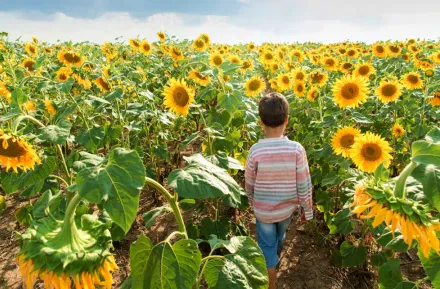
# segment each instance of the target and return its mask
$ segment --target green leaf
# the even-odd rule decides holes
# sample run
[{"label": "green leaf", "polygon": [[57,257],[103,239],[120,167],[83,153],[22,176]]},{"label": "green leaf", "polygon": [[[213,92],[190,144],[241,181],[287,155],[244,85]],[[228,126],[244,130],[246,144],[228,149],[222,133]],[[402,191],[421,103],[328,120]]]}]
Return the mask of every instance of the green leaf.
[{"label": "green leaf", "polygon": [[103,203],[104,208],[115,223],[119,225],[127,233],[136,217],[139,201],[139,193],[145,181],[145,170],[142,161],[139,156],[135,151],[121,148],[115,148],[109,154],[108,158],[101,164],[95,167],[85,168],[79,172],[76,179],[78,192],[81,196],[91,202],[98,203]]},{"label": "green leaf", "polygon": [[170,212],[172,211],[170,207],[168,206],[162,206],[153,209],[144,214],[143,217],[145,222],[145,226],[148,230],[149,229],[154,225],[156,220],[159,215],[165,212]]},{"label": "green leaf", "polygon": [[233,63],[226,61],[227,62],[223,62],[219,67],[223,70],[223,74],[225,75],[229,75],[233,74],[236,70],[242,66],[241,64]]},{"label": "green leaf", "polygon": [[61,84],[61,91],[67,94],[69,94],[75,81],[74,79],[70,77],[69,79]]},{"label": "green leaf", "polygon": [[4,122],[9,120],[15,117],[20,115],[21,113],[19,109],[18,108],[14,108],[5,113],[4,115],[0,116],[0,122]]},{"label": "green leaf", "polygon": [[101,104],[110,105],[111,103],[107,100],[103,98],[98,97],[93,95],[88,95],[88,96],[91,100],[96,102],[100,104],[96,104],[96,106],[100,106],[98,105]]},{"label": "green leaf", "polygon": [[53,195],[51,191],[47,190],[42,194],[38,200],[34,205],[32,212],[33,217],[36,219],[42,218],[47,216],[46,211],[47,210],[53,214],[54,211],[58,208],[59,208],[62,198],[59,194],[55,195]]},{"label": "green leaf", "polygon": [[353,231],[354,227],[354,223],[350,220],[349,215],[350,217],[350,210],[347,208],[337,212],[334,216],[332,220],[332,224],[335,226],[335,230],[330,232],[332,234],[338,233],[341,234],[347,234]]},{"label": "green leaf", "polygon": [[14,215],[17,221],[24,226],[28,226],[30,225],[32,220],[33,220],[32,213],[32,209],[33,209],[32,205],[26,205],[26,206],[19,208],[17,211],[16,210]]},{"label": "green leaf", "polygon": [[209,217],[204,218],[201,223],[201,231],[207,240],[211,235],[216,235],[219,239],[223,239],[223,240],[227,239],[230,230],[230,226],[229,217],[224,216],[217,221],[213,220]]},{"label": "green leaf", "polygon": [[185,210],[190,210],[195,207],[196,203],[197,202],[193,199],[184,199],[180,201],[179,200],[179,205],[181,209],[187,211]]},{"label": "green leaf", "polygon": [[11,105],[16,106],[20,106],[28,100],[28,98],[20,88],[15,88],[11,95]]},{"label": "green leaf", "polygon": [[397,284],[397,286],[393,289],[417,289],[417,287],[416,283],[408,281],[404,281]]},{"label": "green leaf", "polygon": [[168,177],[168,185],[178,192],[180,196],[187,198],[210,198],[228,196],[238,203],[240,202],[240,193],[242,189],[230,175],[224,170],[206,160],[202,155],[197,154],[190,157],[184,157],[188,164],[185,169],[180,169],[172,171]]},{"label": "green leaf", "polygon": [[142,233],[135,242],[131,244],[130,249],[130,258],[131,276],[132,284],[131,289],[140,289],[144,288],[143,284],[144,278],[144,273],[146,269],[147,264],[152,248],[151,240]]},{"label": "green leaf", "polygon": [[438,127],[434,127],[433,129],[429,131],[427,135],[425,137],[426,140],[433,143],[440,143],[440,128]]},{"label": "green leaf", "polygon": [[197,131],[190,135],[186,137],[184,141],[179,145],[179,151],[181,151],[187,147],[190,144],[199,138],[200,134],[201,133]]},{"label": "green leaf", "polygon": [[377,184],[380,181],[387,181],[389,177],[389,172],[385,166],[385,162],[383,162],[377,167],[374,173],[374,177]]},{"label": "green leaf", "polygon": [[170,154],[168,151],[168,149],[165,143],[163,143],[159,145],[155,145],[153,148],[153,154],[163,160],[170,160]]},{"label": "green leaf", "polygon": [[382,252],[381,252],[374,254],[371,259],[372,265],[376,267],[379,267],[386,263],[388,259],[386,254]]},{"label": "green leaf", "polygon": [[353,112],[352,114],[352,118],[355,122],[365,124],[370,124],[374,122],[369,118],[362,114],[357,112]]},{"label": "green leaf", "polygon": [[412,144],[412,160],[415,162],[428,165],[432,164],[433,165],[440,167],[440,143],[438,144],[433,143],[426,141],[417,141]]},{"label": "green leaf", "polygon": [[403,281],[400,270],[400,260],[398,259],[392,259],[380,267],[379,272],[379,289],[394,289],[397,285]]},{"label": "green leaf", "polygon": [[85,129],[81,130],[76,138],[77,141],[89,151],[96,151],[96,150],[100,145],[105,136],[105,131],[104,127],[96,125],[93,128],[89,129]]},{"label": "green leaf", "polygon": [[242,95],[237,91],[232,92],[234,93],[223,94],[225,93],[219,93],[217,97],[218,99],[218,106],[225,109],[227,111],[233,112],[234,111],[238,110],[242,103]]},{"label": "green leaf", "polygon": [[365,247],[361,245],[358,247],[353,246],[347,241],[345,241],[341,244],[340,249],[342,260],[342,265],[345,267],[353,267],[358,266],[362,264],[366,261],[366,257],[367,251]]},{"label": "green leaf", "polygon": [[268,282],[265,259],[260,249],[252,238],[248,237],[232,237],[227,248],[231,254],[225,255],[223,258],[209,259],[205,269],[204,275],[210,289],[222,289],[226,288],[233,289],[266,289],[268,285]]},{"label": "green leaf", "polygon": [[419,248],[418,255],[419,257],[425,272],[434,288],[436,289],[440,288],[440,256],[433,250],[431,250],[429,257],[429,259],[425,257],[421,250],[420,246]]},{"label": "green leaf", "polygon": [[78,172],[83,169],[89,167],[93,167],[98,165],[103,162],[104,158],[100,156],[83,151],[79,152],[80,160],[75,161],[72,166],[75,171]]},{"label": "green leaf", "polygon": [[111,101],[118,98],[122,98],[124,94],[122,88],[118,88],[104,96],[107,101]]},{"label": "green leaf", "polygon": [[409,250],[408,245],[404,242],[402,234],[397,229],[394,234],[394,238],[392,232],[388,230],[385,230],[383,234],[377,239],[377,242],[385,248],[399,252],[405,252]]},{"label": "green leaf", "polygon": [[39,133],[40,133],[38,137],[43,140],[51,143],[58,144],[65,144],[66,141],[70,133],[71,125],[68,121],[62,121],[55,125],[50,125],[40,130]]},{"label": "green leaf", "polygon": [[423,192],[426,198],[433,207],[440,213],[440,168],[433,165],[419,165],[412,173],[413,177],[422,183],[423,187]]},{"label": "green leaf", "polygon": [[150,254],[144,274],[144,280],[143,289],[160,289],[164,288],[171,289],[191,289],[195,283],[198,271],[199,271],[202,257],[197,244],[194,240],[189,240],[185,239],[177,242],[172,246],[169,242],[160,243],[153,248]]}]

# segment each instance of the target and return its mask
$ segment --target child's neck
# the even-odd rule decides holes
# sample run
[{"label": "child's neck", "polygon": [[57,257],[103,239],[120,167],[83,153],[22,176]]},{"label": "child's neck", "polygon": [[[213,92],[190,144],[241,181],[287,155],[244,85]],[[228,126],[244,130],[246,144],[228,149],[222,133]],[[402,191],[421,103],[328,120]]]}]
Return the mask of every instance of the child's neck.
[{"label": "child's neck", "polygon": [[266,139],[267,138],[279,138],[283,137],[284,133],[284,127],[280,127],[282,128],[265,128],[264,130]]}]

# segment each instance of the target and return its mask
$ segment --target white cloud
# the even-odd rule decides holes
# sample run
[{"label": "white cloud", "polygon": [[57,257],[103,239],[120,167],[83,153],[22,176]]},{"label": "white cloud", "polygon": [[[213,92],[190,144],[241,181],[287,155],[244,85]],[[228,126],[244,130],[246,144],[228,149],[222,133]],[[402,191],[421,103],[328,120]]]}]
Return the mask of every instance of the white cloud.
[{"label": "white cloud", "polygon": [[[58,39],[62,40],[83,41],[87,40],[99,43],[110,41],[121,36],[126,40],[131,37],[138,37],[156,40],[156,31],[164,31],[181,39],[194,39],[201,33],[209,33],[214,42],[227,43],[250,42],[260,43],[265,41],[280,42],[310,41],[333,42],[346,40],[372,42],[382,39],[404,39],[414,37],[438,39],[438,19],[440,19],[440,1],[434,1],[431,7],[439,7],[434,9],[411,7],[405,4],[405,0],[399,1],[368,0],[372,5],[356,5],[357,0],[353,0],[349,3],[345,0],[322,1],[318,0],[303,1],[295,6],[292,1],[282,0],[265,1],[261,0],[252,0],[252,5],[245,5],[235,16],[201,15],[191,15],[175,13],[158,13],[145,18],[137,18],[126,12],[110,12],[93,19],[72,17],[62,13],[46,14],[31,12],[0,12],[0,29],[9,33],[12,40],[21,36],[25,40],[30,40],[33,35],[37,36],[40,40],[54,42]],[[395,12],[378,14],[378,11],[393,11]],[[393,2],[397,5],[395,10],[391,7]],[[419,0],[420,3],[432,0]],[[241,2],[251,0],[237,0]]]},{"label": "white cloud", "polygon": [[250,0],[236,0],[240,3],[244,3],[246,4],[250,3]]}]

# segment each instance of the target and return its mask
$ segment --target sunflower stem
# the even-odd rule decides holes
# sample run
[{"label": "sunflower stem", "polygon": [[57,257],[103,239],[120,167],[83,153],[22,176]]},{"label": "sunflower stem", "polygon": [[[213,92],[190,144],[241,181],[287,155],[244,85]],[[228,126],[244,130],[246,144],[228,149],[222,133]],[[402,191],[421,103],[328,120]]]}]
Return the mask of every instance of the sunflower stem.
[{"label": "sunflower stem", "polygon": [[184,236],[185,240],[188,237],[185,225],[183,219],[182,215],[179,208],[177,198],[178,198],[176,193],[173,197],[160,183],[159,183],[154,180],[150,178],[146,177],[145,180],[145,184],[149,185],[153,187],[157,190],[165,197],[167,201],[170,205],[177,222],[179,230]]},{"label": "sunflower stem", "polygon": [[199,113],[203,122],[205,129],[205,130],[207,134],[208,145],[209,149],[209,153],[212,154],[213,152],[211,138],[211,134],[209,130],[206,130],[207,126],[207,124],[200,107],[199,108]]},{"label": "sunflower stem", "polygon": [[406,166],[399,176],[396,182],[393,193],[396,198],[402,199],[406,197],[405,190],[405,184],[408,177],[412,172],[418,165],[418,164],[412,161],[411,162],[411,163]]}]

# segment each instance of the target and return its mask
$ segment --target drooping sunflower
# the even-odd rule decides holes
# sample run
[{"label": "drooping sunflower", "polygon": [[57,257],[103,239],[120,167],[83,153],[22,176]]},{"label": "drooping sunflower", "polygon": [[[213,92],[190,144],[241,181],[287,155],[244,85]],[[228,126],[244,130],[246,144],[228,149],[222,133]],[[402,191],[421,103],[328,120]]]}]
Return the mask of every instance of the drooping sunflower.
[{"label": "drooping sunflower", "polygon": [[347,74],[351,73],[351,72],[353,68],[353,64],[350,62],[343,62],[340,66],[340,70],[345,73]]},{"label": "drooping sunflower", "polygon": [[32,57],[36,57],[37,55],[37,49],[32,43],[28,42],[27,42],[25,47],[25,51]]},{"label": "drooping sunflower", "polygon": [[404,75],[403,76],[401,81],[402,81],[403,86],[409,90],[412,90],[419,89],[423,88],[423,83],[419,74],[420,73],[415,72],[411,72]]},{"label": "drooping sunflower", "polygon": [[338,70],[339,62],[336,58],[332,57],[326,57],[322,59],[321,62],[325,69],[331,71],[336,71]]},{"label": "drooping sunflower", "polygon": [[136,51],[140,49],[141,43],[138,39],[136,39],[130,38],[129,40],[129,44],[132,49],[136,50]]},{"label": "drooping sunflower", "polygon": [[402,54],[401,53],[402,58],[407,62],[410,61],[410,55],[406,53]]},{"label": "drooping sunflower", "polygon": [[189,105],[193,103],[194,99],[194,92],[188,86],[184,80],[178,80],[171,78],[169,86],[165,86],[163,96],[164,94],[164,103],[165,107],[169,109],[177,115],[187,116],[189,109]]},{"label": "drooping sunflower", "polygon": [[434,97],[430,100],[430,104],[433,106],[440,106],[440,91],[436,91],[433,96]]},{"label": "drooping sunflower", "polygon": [[369,63],[361,63],[357,65],[354,71],[354,74],[357,76],[368,78],[370,75],[376,72],[375,68]]},{"label": "drooping sunflower", "polygon": [[353,107],[355,108],[366,101],[368,97],[368,82],[365,78],[348,75],[336,81],[332,89],[334,100],[341,108]]},{"label": "drooping sunflower", "polygon": [[166,38],[166,34],[163,32],[157,32],[156,34],[158,37],[160,42],[164,42]]},{"label": "drooping sunflower", "polygon": [[72,74],[72,76],[80,86],[81,86],[85,89],[89,89],[93,86],[92,85],[91,81],[85,78],[82,78],[80,75],[76,74]]},{"label": "drooping sunflower", "polygon": [[244,61],[241,63],[242,65],[240,69],[241,72],[243,73],[247,71],[248,70],[252,70],[254,66],[253,60],[251,59],[247,59],[249,60]]},{"label": "drooping sunflower", "polygon": [[207,33],[202,33],[198,38],[202,39],[206,44],[207,45],[209,46],[211,42],[210,37]]},{"label": "drooping sunflower", "polygon": [[72,69],[69,67],[62,67],[56,72],[57,80],[60,82],[64,82],[68,80],[70,75],[73,73]]},{"label": "drooping sunflower", "polygon": [[266,87],[266,85],[264,81],[259,77],[255,76],[251,78],[245,83],[246,92],[245,92],[247,96],[252,97],[254,97],[260,94]]},{"label": "drooping sunflower", "polygon": [[270,87],[274,90],[278,92],[281,92],[279,88],[277,83],[277,79],[275,78],[273,78],[269,80]]},{"label": "drooping sunflower", "polygon": [[150,44],[147,40],[143,40],[140,44],[139,50],[145,55],[149,55],[152,51],[152,48]]},{"label": "drooping sunflower", "polygon": [[311,85],[315,85],[321,87],[323,86],[327,83],[328,77],[329,76],[325,73],[318,71],[313,71],[308,75],[308,79]]},{"label": "drooping sunflower", "polygon": [[434,64],[427,60],[418,60],[414,61],[415,66],[420,69],[425,71],[429,70],[433,70],[435,68]]},{"label": "drooping sunflower", "polygon": [[213,66],[217,67],[221,65],[224,61],[224,60],[221,54],[217,53],[214,53],[210,55],[210,64]]},{"label": "drooping sunflower", "polygon": [[107,82],[107,80],[102,77],[98,77],[94,82],[97,87],[98,87],[100,91],[105,92],[107,92],[111,90],[111,86],[109,82]]},{"label": "drooping sunflower", "polygon": [[317,87],[312,87],[308,92],[307,94],[307,98],[308,100],[313,102],[318,98],[320,93]]},{"label": "drooping sunflower", "polygon": [[11,169],[16,173],[18,173],[18,169],[25,171],[30,170],[34,170],[35,164],[40,164],[40,159],[32,145],[27,142],[22,138],[14,136],[9,134],[4,134],[0,129],[0,164],[5,167],[7,172]]},{"label": "drooping sunflower", "polygon": [[169,54],[174,61],[178,61],[184,59],[184,56],[181,50],[178,48],[174,46],[169,50]]},{"label": "drooping sunflower", "polygon": [[52,116],[54,116],[56,112],[56,110],[53,105],[52,101],[46,98],[44,101],[45,107],[47,112]]},{"label": "drooping sunflower", "polygon": [[210,82],[210,77],[207,75],[202,75],[202,73],[198,70],[192,70],[188,75],[188,79],[192,79],[194,82],[200,85],[205,86],[209,84]]},{"label": "drooping sunflower", "polygon": [[401,54],[401,48],[397,45],[393,44],[389,44],[388,46],[387,44],[387,56],[390,57],[395,57]]},{"label": "drooping sunflower", "polygon": [[295,96],[299,97],[303,97],[305,95],[306,91],[305,84],[304,82],[296,81],[294,84],[293,89]]},{"label": "drooping sunflower", "polygon": [[9,104],[11,101],[11,92],[8,88],[6,84],[4,82],[0,81],[0,96],[3,96],[8,102]]},{"label": "drooping sunflower", "polygon": [[388,166],[392,157],[390,153],[392,149],[387,141],[374,133],[368,132],[364,134],[355,137],[355,142],[350,150],[350,156],[353,161],[360,170],[371,173],[374,172],[379,165],[384,162],[386,167]]},{"label": "drooping sunflower", "polygon": [[396,100],[400,97],[402,93],[401,90],[401,86],[397,80],[389,80],[385,78],[383,79],[382,79],[379,86],[375,91],[375,93],[383,103],[388,103]]},{"label": "drooping sunflower", "polygon": [[34,36],[32,36],[32,41],[36,44],[40,43],[39,42],[38,39]]},{"label": "drooping sunflower", "polygon": [[58,60],[63,63],[67,66],[73,66],[80,67],[83,63],[85,60],[77,53],[71,50],[60,50],[57,56]]},{"label": "drooping sunflower", "polygon": [[34,64],[36,63],[33,59],[27,58],[22,62],[22,66],[28,70],[30,72],[31,72],[35,71]]},{"label": "drooping sunflower", "polygon": [[373,45],[373,52],[375,56],[380,58],[385,57],[387,56],[387,52],[385,48],[382,44],[378,43],[377,43]]},{"label": "drooping sunflower", "polygon": [[291,89],[292,85],[292,83],[291,79],[289,75],[285,73],[281,73],[283,74],[279,74],[277,78],[277,84],[281,91],[285,91]]},{"label": "drooping sunflower", "polygon": [[398,137],[402,137],[404,135],[405,131],[404,129],[400,124],[396,123],[397,124],[394,124],[392,128],[392,132],[393,136]]},{"label": "drooping sunflower", "polygon": [[361,134],[360,130],[350,126],[346,127],[345,127],[338,129],[338,131],[333,135],[332,140],[332,146],[333,150],[336,154],[341,155],[346,158],[350,156],[350,150],[355,142],[355,137],[356,137]]},{"label": "drooping sunflower", "polygon": [[23,103],[23,109],[28,112],[30,112],[35,111],[37,107],[35,102],[32,100],[27,100],[27,101]]}]

